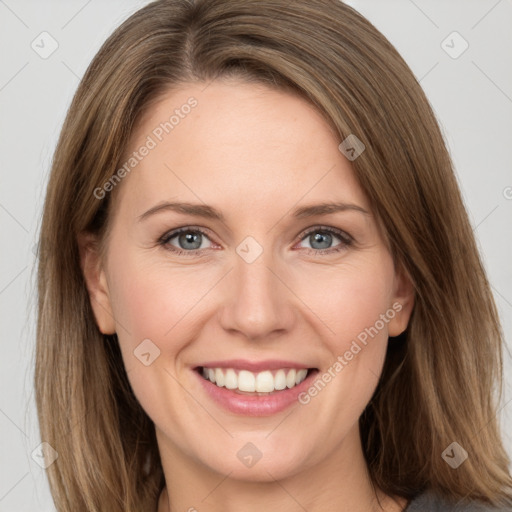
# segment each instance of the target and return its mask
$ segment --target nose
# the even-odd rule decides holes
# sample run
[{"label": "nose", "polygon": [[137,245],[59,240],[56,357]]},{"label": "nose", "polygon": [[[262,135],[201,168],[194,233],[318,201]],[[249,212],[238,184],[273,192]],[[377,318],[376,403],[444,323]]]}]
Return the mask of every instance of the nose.
[{"label": "nose", "polygon": [[241,335],[249,340],[255,341],[262,340],[270,340],[291,330],[292,326],[296,324],[296,318],[292,288],[286,281],[286,273],[282,266],[278,269],[272,261],[271,254],[264,252],[254,261],[249,263],[240,257],[236,256],[233,270],[229,273],[230,279],[225,284],[227,292],[220,316],[220,322],[223,328],[227,331]]}]

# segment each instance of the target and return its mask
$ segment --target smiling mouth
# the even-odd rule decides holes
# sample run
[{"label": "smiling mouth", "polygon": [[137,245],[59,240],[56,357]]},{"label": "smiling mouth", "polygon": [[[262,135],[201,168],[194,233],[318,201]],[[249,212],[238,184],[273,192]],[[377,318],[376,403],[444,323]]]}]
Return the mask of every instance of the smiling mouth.
[{"label": "smiling mouth", "polygon": [[259,372],[253,372],[246,370],[240,370],[232,368],[218,368],[197,367],[196,370],[203,378],[220,388],[225,388],[236,393],[252,395],[256,396],[267,395],[293,388],[301,383],[311,374],[318,370],[314,368],[305,368],[299,369],[289,368],[285,368],[274,370],[267,370]]}]

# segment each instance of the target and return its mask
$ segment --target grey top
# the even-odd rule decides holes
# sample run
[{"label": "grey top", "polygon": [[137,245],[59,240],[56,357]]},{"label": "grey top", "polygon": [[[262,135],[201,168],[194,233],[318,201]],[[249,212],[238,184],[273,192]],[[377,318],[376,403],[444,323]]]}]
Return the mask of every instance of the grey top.
[{"label": "grey top", "polygon": [[499,512],[512,512],[512,507],[502,507],[498,508],[478,502],[463,502],[451,503],[445,500],[431,491],[428,491],[421,494],[411,501],[404,511],[405,512]]}]

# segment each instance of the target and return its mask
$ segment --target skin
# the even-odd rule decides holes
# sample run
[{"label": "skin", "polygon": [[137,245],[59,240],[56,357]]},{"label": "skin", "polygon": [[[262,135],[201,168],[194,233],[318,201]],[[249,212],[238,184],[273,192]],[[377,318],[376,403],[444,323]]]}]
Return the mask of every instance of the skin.
[{"label": "skin", "polygon": [[[193,510],[212,512],[279,510],[287,512],[403,510],[406,501],[372,488],[362,450],[357,421],[373,394],[382,370],[388,338],[405,331],[414,302],[410,279],[397,270],[349,161],[338,149],[340,141],[320,114],[300,97],[255,84],[231,81],[185,84],[152,106],[138,124],[127,147],[127,157],[144,143],[148,135],[193,95],[199,103],[116,187],[111,229],[103,260],[95,248],[90,234],[80,238],[82,263],[98,327],[104,333],[117,333],[130,383],[143,408],[154,422],[167,485],[159,500],[158,512]],[[228,412],[209,398],[193,370],[200,362],[238,358],[251,360],[282,359],[297,361],[324,372],[349,349],[352,341],[398,301],[402,309],[308,405],[297,404],[280,413],[262,417],[247,417]],[[178,255],[157,242],[162,235],[184,225],[205,230],[199,255]],[[166,200],[212,205],[226,217],[223,221],[164,210],[139,221],[138,216]],[[295,208],[329,201],[355,204],[369,213],[350,210],[298,219],[291,215]],[[330,226],[349,234],[354,240],[350,246],[336,236],[321,248],[305,230]],[[160,349],[160,356],[146,367],[132,353],[143,339],[149,339]],[[261,255],[250,264],[237,254],[236,247],[249,235],[264,249]],[[263,456],[251,469],[242,464],[236,454],[249,441]],[[176,236],[166,245],[187,250]]]}]

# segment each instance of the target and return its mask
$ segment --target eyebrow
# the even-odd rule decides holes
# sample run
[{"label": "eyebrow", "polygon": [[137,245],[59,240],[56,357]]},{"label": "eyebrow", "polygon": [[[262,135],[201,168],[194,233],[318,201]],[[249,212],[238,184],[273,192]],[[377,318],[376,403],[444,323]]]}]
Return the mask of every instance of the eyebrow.
[{"label": "eyebrow", "polygon": [[207,218],[216,219],[224,222],[224,216],[213,207],[203,204],[198,204],[178,202],[165,202],[151,208],[138,217],[138,221],[142,221],[148,217],[160,212],[167,211],[174,211],[180,213],[192,215]]},{"label": "eyebrow", "polygon": [[323,215],[346,211],[355,211],[367,215],[371,214],[365,209],[358,205],[350,203],[339,203],[333,202],[331,203],[324,203],[301,207],[294,211],[293,215],[298,218],[304,218],[319,215]]},{"label": "eyebrow", "polygon": [[[167,211],[173,211],[181,213],[205,218],[214,219],[225,223],[225,218],[223,214],[216,209],[206,204],[199,204],[179,202],[165,202],[151,208],[138,217],[137,220],[141,221],[157,213]],[[360,206],[352,203],[329,202],[305,206],[295,209],[292,215],[297,218],[305,218],[322,215],[332,214],[337,212],[350,211],[355,211],[367,215],[371,215],[368,211]]]}]

